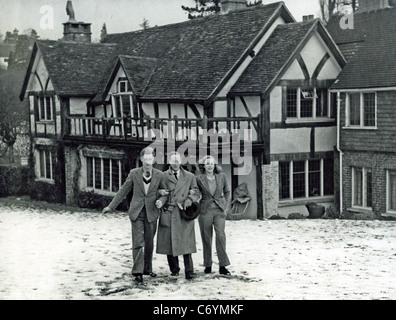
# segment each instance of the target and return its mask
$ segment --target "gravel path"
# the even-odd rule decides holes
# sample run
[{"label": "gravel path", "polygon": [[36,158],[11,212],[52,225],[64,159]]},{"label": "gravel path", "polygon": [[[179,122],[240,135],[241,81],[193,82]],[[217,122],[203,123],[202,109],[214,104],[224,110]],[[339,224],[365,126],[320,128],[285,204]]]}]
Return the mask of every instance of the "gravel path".
[{"label": "gravel path", "polygon": [[[215,273],[204,275],[202,263],[202,248],[197,222],[196,229],[198,252],[193,256],[197,277],[192,281],[185,280],[183,275],[176,279],[170,277],[165,256],[155,254],[153,263],[157,278],[145,278],[146,286],[135,287],[130,274],[132,264],[131,251],[131,231],[129,219],[124,212],[104,215],[98,212],[36,202],[0,199],[0,299],[63,299],[158,299],[162,300],[205,299],[293,299],[297,300],[308,299],[355,299],[364,300],[371,299],[392,300],[396,298],[396,221],[304,220],[226,221],[227,249],[232,264],[229,268],[232,273],[230,278],[222,277]],[[217,271],[218,265],[214,264],[213,270]]]}]

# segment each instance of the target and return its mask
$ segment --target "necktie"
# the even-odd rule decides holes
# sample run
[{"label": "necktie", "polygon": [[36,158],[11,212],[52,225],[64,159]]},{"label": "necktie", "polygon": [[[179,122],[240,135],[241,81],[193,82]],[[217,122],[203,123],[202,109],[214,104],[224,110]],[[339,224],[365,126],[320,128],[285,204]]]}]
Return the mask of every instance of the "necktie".
[{"label": "necktie", "polygon": [[143,175],[143,180],[145,184],[149,184],[151,181],[151,176],[149,172],[145,172],[144,177]]},{"label": "necktie", "polygon": [[178,180],[178,177],[177,172],[174,172],[174,177],[175,175],[176,180]]}]

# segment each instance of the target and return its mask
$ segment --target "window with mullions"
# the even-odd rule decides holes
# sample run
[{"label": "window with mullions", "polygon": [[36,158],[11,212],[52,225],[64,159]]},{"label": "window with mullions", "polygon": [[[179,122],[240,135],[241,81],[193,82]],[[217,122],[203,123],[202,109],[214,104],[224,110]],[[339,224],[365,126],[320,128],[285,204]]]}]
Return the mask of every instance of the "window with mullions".
[{"label": "window with mullions", "polygon": [[286,162],[279,162],[279,192],[280,200],[289,200],[307,198],[329,196],[334,195],[334,172],[333,168],[334,164],[334,159],[315,159],[311,160],[307,160]]},{"label": "window with mullions", "polygon": [[330,109],[332,109],[334,102],[334,95],[330,95],[327,88],[312,88],[308,89],[296,88],[288,88],[286,91],[286,118],[304,119],[313,118],[313,119],[320,118],[334,118],[334,111]]},{"label": "window with mullions", "polygon": [[387,211],[390,212],[388,211],[396,212],[396,170],[388,170],[387,173]]},{"label": "window with mullions", "polygon": [[370,168],[366,168],[352,167],[352,206],[355,207],[372,208],[372,172]]},{"label": "window with mullions", "polygon": [[376,128],[376,93],[349,93],[347,96],[346,119],[346,127],[358,127],[362,128],[367,127]]},{"label": "window with mullions", "polygon": [[95,157],[86,157],[87,171],[87,178],[86,182],[88,188],[92,188],[95,190],[111,192],[115,193],[119,190],[122,184],[121,178],[122,176],[122,168],[121,161],[116,159],[103,158]]},{"label": "window with mullions", "polygon": [[43,150],[45,149],[41,150],[38,150],[38,171],[38,178],[42,179],[53,180],[54,162],[56,158],[55,153],[49,150]]},{"label": "window with mullions", "polygon": [[37,109],[38,121],[51,121],[54,119],[53,110],[53,97],[51,96],[38,96],[40,97],[36,97],[37,104]]},{"label": "window with mullions", "polygon": [[305,197],[305,161],[296,161],[294,162],[293,163],[293,194],[294,198],[301,198]]}]

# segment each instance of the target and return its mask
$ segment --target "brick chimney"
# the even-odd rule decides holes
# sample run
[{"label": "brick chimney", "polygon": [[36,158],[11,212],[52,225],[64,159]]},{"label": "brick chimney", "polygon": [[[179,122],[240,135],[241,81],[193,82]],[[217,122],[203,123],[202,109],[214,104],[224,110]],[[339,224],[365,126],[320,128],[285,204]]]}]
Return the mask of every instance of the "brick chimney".
[{"label": "brick chimney", "polygon": [[392,0],[359,0],[359,7],[358,11],[361,12],[368,12],[374,10],[382,9],[391,7],[395,6],[396,2],[396,1]]},{"label": "brick chimney", "polygon": [[91,23],[78,22],[75,18],[75,16],[73,8],[72,1],[67,1],[66,11],[69,16],[69,20],[65,23],[63,23],[64,27],[63,40],[66,41],[80,42],[91,43]]},{"label": "brick chimney", "polygon": [[247,1],[245,0],[221,0],[220,4],[221,6],[221,14],[225,14],[231,11],[233,11],[243,9],[247,7]]}]

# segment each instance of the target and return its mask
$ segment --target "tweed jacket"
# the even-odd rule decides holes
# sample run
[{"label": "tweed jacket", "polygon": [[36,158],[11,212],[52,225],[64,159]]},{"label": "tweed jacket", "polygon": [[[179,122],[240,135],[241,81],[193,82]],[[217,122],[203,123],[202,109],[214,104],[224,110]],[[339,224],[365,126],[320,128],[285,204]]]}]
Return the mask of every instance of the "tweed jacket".
[{"label": "tweed jacket", "polygon": [[143,179],[143,168],[136,168],[131,170],[126,180],[111,202],[108,207],[114,210],[119,204],[128,194],[132,190],[133,193],[128,212],[129,216],[132,221],[136,221],[143,207],[145,207],[148,221],[152,222],[158,219],[159,215],[159,210],[155,205],[157,198],[157,192],[159,188],[166,189],[166,187],[163,183],[163,172],[157,169],[153,168],[151,182],[147,194],[145,193]]},{"label": "tweed jacket", "polygon": [[227,181],[225,173],[215,174],[216,180],[216,190],[213,196],[209,191],[209,187],[206,176],[205,174],[201,174],[197,176],[197,183],[202,195],[202,199],[200,200],[201,208],[201,214],[205,214],[209,208],[210,204],[214,202],[224,211],[226,210],[229,199],[230,201],[231,193]]}]

